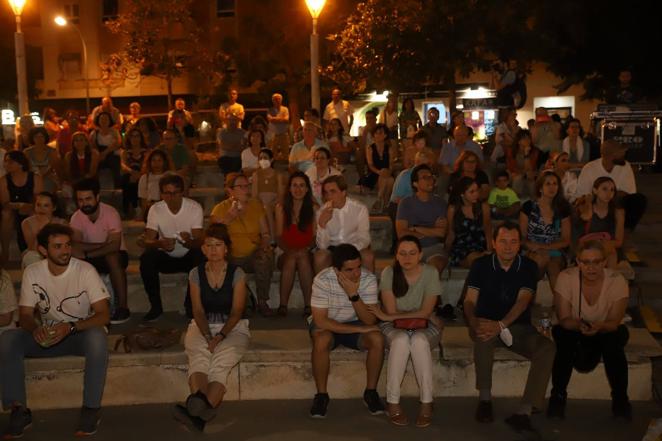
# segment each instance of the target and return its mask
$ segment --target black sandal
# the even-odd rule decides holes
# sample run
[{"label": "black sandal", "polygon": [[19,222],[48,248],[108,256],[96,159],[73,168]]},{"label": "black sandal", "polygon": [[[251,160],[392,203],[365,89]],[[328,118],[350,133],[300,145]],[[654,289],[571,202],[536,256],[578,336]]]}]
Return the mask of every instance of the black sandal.
[{"label": "black sandal", "polygon": [[285,305],[280,305],[277,310],[277,315],[281,317],[286,317],[288,312],[288,307]]},{"label": "black sandal", "polygon": [[311,307],[309,306],[305,306],[303,310],[303,314],[304,318],[306,318],[312,314]]}]

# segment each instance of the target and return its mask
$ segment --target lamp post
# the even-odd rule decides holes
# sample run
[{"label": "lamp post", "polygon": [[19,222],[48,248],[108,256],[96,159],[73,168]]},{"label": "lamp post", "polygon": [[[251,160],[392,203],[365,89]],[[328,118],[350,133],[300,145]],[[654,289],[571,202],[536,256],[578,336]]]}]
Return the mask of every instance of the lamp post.
[{"label": "lamp post", "polygon": [[24,35],[21,28],[21,15],[24,7],[27,0],[9,0],[10,5],[15,15],[16,23],[16,31],[14,35],[15,41],[15,54],[16,62],[17,84],[19,116],[29,114],[29,107],[27,87],[26,59],[25,52]]},{"label": "lamp post", "polygon": [[317,24],[318,18],[325,4],[326,0],[306,0],[306,3],[312,17],[312,33],[310,39],[310,56],[311,84],[311,107],[321,112],[320,105],[320,96],[319,73],[318,69],[319,61],[319,36],[317,33]]},{"label": "lamp post", "polygon": [[[86,97],[86,111],[89,116],[90,112],[90,101],[89,84],[87,54],[87,47],[86,42],[78,26],[72,24],[72,26],[77,32],[80,38],[82,46],[83,52],[83,78],[85,83]],[[57,16],[54,20],[55,24],[61,27],[64,27],[70,24],[67,19],[61,16]]]}]

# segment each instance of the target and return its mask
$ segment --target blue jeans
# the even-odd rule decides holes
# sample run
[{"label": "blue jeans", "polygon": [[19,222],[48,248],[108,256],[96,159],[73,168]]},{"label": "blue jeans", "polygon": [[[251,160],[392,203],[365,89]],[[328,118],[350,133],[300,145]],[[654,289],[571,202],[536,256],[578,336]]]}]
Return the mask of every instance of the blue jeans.
[{"label": "blue jeans", "polygon": [[34,339],[31,333],[23,329],[6,330],[0,337],[0,385],[2,389],[2,404],[5,409],[10,408],[13,403],[20,403],[27,407],[25,381],[24,358],[43,358],[70,355],[85,356],[85,361],[83,405],[90,408],[100,408],[105,383],[108,360],[107,337],[103,328],[95,327],[69,336],[54,346],[47,348],[41,347]]}]

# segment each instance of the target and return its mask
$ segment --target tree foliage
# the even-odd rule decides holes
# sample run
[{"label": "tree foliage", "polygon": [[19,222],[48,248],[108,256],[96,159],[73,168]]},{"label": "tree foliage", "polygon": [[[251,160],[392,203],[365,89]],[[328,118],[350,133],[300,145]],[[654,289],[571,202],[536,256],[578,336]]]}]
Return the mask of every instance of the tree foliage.
[{"label": "tree foliage", "polygon": [[420,89],[422,85],[441,85],[454,92],[458,78],[466,77],[475,70],[486,70],[496,58],[506,57],[516,60],[525,60],[528,53],[528,40],[524,36],[530,33],[528,18],[529,12],[519,0],[365,0],[348,19],[343,30],[329,37],[337,49],[331,63],[324,70],[325,75],[337,82],[351,87],[356,93],[370,88],[394,90]]},{"label": "tree foliage", "polygon": [[583,98],[602,100],[610,86],[617,84],[618,71],[622,68],[631,68],[633,73],[633,82],[643,89],[651,100],[659,100],[662,95],[662,87],[657,70],[653,67],[662,43],[662,29],[659,22],[662,15],[662,2],[635,0],[623,6],[595,0],[575,1],[565,0],[556,2],[538,2],[535,6],[534,29],[541,41],[537,57],[548,65],[549,70],[562,79],[557,86],[558,92],[563,92],[573,85],[582,85],[586,92]]},{"label": "tree foliage", "polygon": [[[125,65],[138,65],[142,76],[156,76],[166,80],[168,87],[168,106],[172,105],[172,80],[186,73],[198,75],[209,81],[218,82],[221,78],[227,58],[223,53],[210,51],[204,43],[203,30],[193,15],[193,0],[133,0],[126,3],[126,7],[117,19],[107,22],[108,28],[115,34],[121,36],[124,46],[118,55]],[[124,67],[116,62],[112,64],[116,72]]]}]

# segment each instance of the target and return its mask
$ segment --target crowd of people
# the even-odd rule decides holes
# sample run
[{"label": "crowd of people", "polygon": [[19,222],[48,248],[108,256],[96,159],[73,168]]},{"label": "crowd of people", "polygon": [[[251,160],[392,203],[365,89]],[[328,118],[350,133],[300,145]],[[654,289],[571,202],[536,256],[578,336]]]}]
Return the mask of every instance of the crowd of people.
[{"label": "crowd of people", "polygon": [[[23,256],[23,278],[18,302],[8,276],[3,269],[0,302],[0,376],[3,406],[12,411],[5,439],[20,437],[33,418],[26,402],[24,357],[86,356],[84,397],[78,433],[85,436],[96,432],[108,359],[104,326],[129,321],[126,269],[129,261],[121,217],[145,219],[139,270],[150,306],[142,321],[157,321],[163,313],[159,273],[186,273],[190,284],[184,301],[190,321],[184,344],[189,363],[190,396],[174,409],[176,419],[199,431],[215,416],[226,392],[227,376],[250,346],[248,311],[252,309],[265,317],[287,316],[290,294],[298,276],[312,345],[312,368],[316,391],[309,415],[324,418],[330,401],[327,385],[331,351],[339,345],[367,352],[364,401],[372,415],[385,413],[394,425],[410,424],[400,404],[400,389],[409,358],[413,364],[422,403],[414,423],[420,428],[432,424],[434,383],[432,350],[440,344],[443,323],[461,309],[473,340],[478,400],[475,418],[482,423],[492,422],[492,369],[495,347],[503,347],[532,360],[520,408],[505,421],[518,431],[532,430],[531,413],[543,409],[549,378],[553,385],[546,412],[549,417],[564,417],[571,371],[591,372],[602,358],[611,389],[613,416],[632,418],[627,392],[628,375],[624,349],[629,336],[623,321],[628,299],[622,251],[626,233],[634,228],[645,210],[646,198],[637,192],[632,166],[625,160],[626,147],[614,141],[602,142],[599,157],[592,159],[578,119],[562,125],[540,108],[530,130],[520,128],[514,109],[503,109],[492,149],[475,143],[461,113],[452,115],[449,127],[439,123],[439,110],[431,108],[424,125],[410,98],[404,100],[400,114],[396,97],[391,97],[382,112],[370,110],[356,140],[347,136],[355,122],[351,105],[336,88],[321,117],[315,108],[305,112],[301,131],[294,130],[281,94],[274,94],[268,112],[247,122],[235,89],[219,110],[218,165],[224,176],[225,199],[214,207],[206,227],[203,206],[187,196],[196,168],[193,118],[179,98],[161,135],[140,113],[140,104],[132,103],[125,118],[106,96],[89,117],[86,130],[72,114],[60,122],[52,110],[45,112],[45,127],[31,127],[21,119],[15,148],[5,154],[0,190],[2,209],[2,262],[8,262],[10,240],[15,233]],[[377,274],[370,225],[370,213],[387,212],[393,221],[392,263]],[[539,280],[546,278],[554,292],[556,320],[552,329],[532,323],[531,309]],[[458,305],[442,304],[441,276],[447,266],[470,269]],[[123,213],[101,201],[98,171],[108,168],[115,186],[122,189]],[[280,269],[279,306],[267,303],[274,269]],[[386,406],[376,391],[387,348]],[[358,192],[372,191],[377,200],[370,209],[351,194],[355,183]],[[349,184],[341,169],[353,163],[359,171],[359,182]],[[70,199],[77,209],[70,217],[60,211],[67,208],[56,196]],[[255,299],[246,285],[246,274],[255,274]],[[287,161],[287,175],[276,166]],[[108,288],[98,275],[108,275]]]}]

